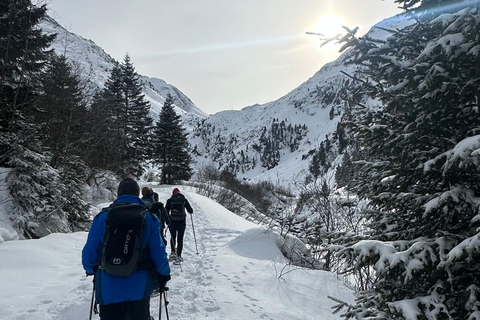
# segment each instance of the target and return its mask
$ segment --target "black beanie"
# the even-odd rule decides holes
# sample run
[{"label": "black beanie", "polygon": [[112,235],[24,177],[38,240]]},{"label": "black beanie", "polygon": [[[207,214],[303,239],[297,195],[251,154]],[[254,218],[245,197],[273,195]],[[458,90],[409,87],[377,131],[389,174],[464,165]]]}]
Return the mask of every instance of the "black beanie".
[{"label": "black beanie", "polygon": [[130,178],[124,178],[120,183],[118,187],[117,194],[119,196],[126,195],[130,195],[139,196],[140,192],[140,190],[139,186],[136,181]]}]

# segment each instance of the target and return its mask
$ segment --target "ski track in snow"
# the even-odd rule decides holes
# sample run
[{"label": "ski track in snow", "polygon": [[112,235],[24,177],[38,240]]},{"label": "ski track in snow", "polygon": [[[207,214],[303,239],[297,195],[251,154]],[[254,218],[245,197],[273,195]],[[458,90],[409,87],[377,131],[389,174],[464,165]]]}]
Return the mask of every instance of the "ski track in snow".
[{"label": "ski track in snow", "polygon": [[[222,258],[220,252],[225,245],[239,235],[241,231],[224,228],[216,228],[211,226],[203,209],[196,203],[194,194],[184,193],[192,206],[194,213],[191,217],[187,213],[187,226],[184,239],[184,246],[182,255],[184,260],[181,266],[170,264],[172,280],[168,284],[170,289],[167,293],[169,315],[174,319],[192,319],[192,315],[197,319],[232,319],[239,317],[238,319],[271,319],[256,302],[255,298],[249,296],[242,284],[241,275],[227,274],[223,273],[217,260]],[[225,295],[218,292],[216,287],[212,283],[213,278],[220,278],[233,289],[239,295],[233,299],[226,299]],[[223,305],[234,305],[241,305],[244,309],[241,314],[236,316],[223,309]],[[157,298],[151,301],[152,314],[157,320],[159,302]],[[155,189],[159,194],[161,199],[167,199],[168,195],[160,189]],[[195,235],[197,240],[198,254],[196,254],[195,241],[192,226],[192,218],[195,231]],[[247,273],[249,268],[247,264],[242,272]],[[170,247],[168,243],[166,252],[170,253]],[[163,312],[161,318],[166,318]],[[164,312],[164,306],[161,311]]]}]

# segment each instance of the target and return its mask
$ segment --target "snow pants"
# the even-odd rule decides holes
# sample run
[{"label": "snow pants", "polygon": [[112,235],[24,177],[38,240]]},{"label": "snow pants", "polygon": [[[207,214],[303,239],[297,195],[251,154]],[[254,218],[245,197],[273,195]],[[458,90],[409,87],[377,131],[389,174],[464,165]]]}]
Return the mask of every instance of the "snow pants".
[{"label": "snow pants", "polygon": [[182,253],[183,249],[183,240],[186,227],[186,220],[184,220],[176,221],[172,220],[169,227],[171,237],[170,241],[172,253],[175,253],[180,257]]},{"label": "snow pants", "polygon": [[100,319],[103,320],[150,320],[150,297],[141,300],[131,301],[127,301],[116,303],[109,304],[105,305],[100,305]]}]

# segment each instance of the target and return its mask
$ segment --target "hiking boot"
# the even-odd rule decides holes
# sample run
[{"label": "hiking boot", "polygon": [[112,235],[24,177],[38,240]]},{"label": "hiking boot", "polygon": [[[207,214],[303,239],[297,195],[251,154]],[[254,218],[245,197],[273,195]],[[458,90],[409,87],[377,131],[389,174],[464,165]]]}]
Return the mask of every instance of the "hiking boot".
[{"label": "hiking boot", "polygon": [[177,261],[179,262],[183,262],[183,258],[181,256],[177,256]]},{"label": "hiking boot", "polygon": [[176,261],[177,259],[177,254],[173,252],[172,252],[169,257],[169,261]]}]

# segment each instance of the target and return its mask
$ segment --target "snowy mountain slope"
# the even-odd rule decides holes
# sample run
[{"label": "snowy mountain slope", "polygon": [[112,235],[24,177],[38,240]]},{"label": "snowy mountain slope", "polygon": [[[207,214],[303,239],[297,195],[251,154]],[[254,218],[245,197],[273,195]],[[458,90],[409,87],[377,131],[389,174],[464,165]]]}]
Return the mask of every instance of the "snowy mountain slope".
[{"label": "snowy mountain slope", "polygon": [[[353,74],[356,66],[344,64],[351,54],[347,51],[336,60],[327,64],[300,86],[278,100],[261,105],[253,105],[238,111],[225,111],[217,113],[202,121],[194,131],[190,141],[199,153],[197,159],[199,163],[215,163],[222,169],[227,169],[244,178],[255,180],[268,180],[285,184],[302,181],[308,173],[308,167],[314,152],[328,135],[334,142],[337,125],[343,113],[346,102],[341,99],[342,84],[348,77],[341,73]],[[388,29],[402,28],[407,22],[404,17],[397,16],[382,21],[376,25]],[[374,38],[386,38],[389,33],[384,30],[373,27],[368,34]],[[289,130],[290,125],[293,129]]]},{"label": "snowy mountain slope", "polygon": [[[326,296],[332,296],[352,303],[355,295],[333,274],[325,271],[297,269],[287,265],[276,244],[279,236],[239,217],[211,200],[179,186],[190,201],[194,209],[193,219],[198,247],[197,255],[190,220],[187,225],[184,247],[184,263],[180,266],[171,265],[172,280],[168,284],[169,316],[173,319],[268,319],[282,320],[305,319],[327,320],[340,319],[340,315],[331,314],[335,303]],[[81,252],[86,240],[87,232],[68,234],[53,234],[37,240],[11,241],[0,243],[0,253],[2,260],[0,267],[0,281],[3,285],[0,295],[0,320],[26,319],[79,320],[88,318],[92,288],[92,278],[86,277],[81,264]],[[153,186],[163,202],[169,197],[173,188]],[[152,315],[158,320],[159,302],[158,297],[150,299]],[[92,319],[99,319],[95,314]]]},{"label": "snowy mountain slope", "polygon": [[[354,66],[344,66],[344,61],[346,53],[337,60],[326,65],[311,78],[287,95],[277,100],[266,104],[247,107],[239,111],[226,111],[217,113],[204,120],[194,132],[191,144],[195,146],[200,154],[199,162],[207,162],[211,161],[218,163],[220,167],[234,171],[240,176],[255,180],[270,180],[276,182],[287,183],[302,180],[307,173],[310,159],[309,152],[318,148],[327,135],[331,135],[335,130],[343,109],[344,102],[339,99],[338,93],[345,78],[341,71],[352,73]],[[278,152],[277,158],[271,163],[261,160],[267,152]],[[278,133],[277,127],[286,127]],[[247,164],[243,159],[248,156]],[[269,148],[269,144],[273,144],[273,148]],[[288,127],[294,128],[289,131]]]},{"label": "snowy mountain slope", "polygon": [[[269,180],[273,182],[286,183],[301,182],[308,174],[308,167],[313,155],[328,135],[334,142],[337,124],[344,110],[345,101],[341,100],[340,91],[346,78],[341,72],[352,74],[356,66],[344,64],[349,55],[348,50],[336,60],[326,65],[300,86],[278,100],[261,105],[253,105],[237,111],[223,111],[209,116],[193,104],[191,100],[175,87],[160,79],[140,76],[143,83],[145,96],[152,106],[151,113],[156,119],[168,93],[175,97],[176,111],[181,115],[185,126],[190,134],[189,139],[196,158],[196,166],[214,163],[216,167],[234,172],[240,177],[254,180]],[[52,46],[58,54],[64,54],[78,65],[84,78],[88,80],[89,91],[93,92],[101,88],[108,78],[114,62],[112,58],[93,42],[67,31],[52,19],[48,18],[42,25],[42,29],[48,34],[57,33],[57,38]],[[376,24],[381,27],[394,29],[403,26],[405,19],[400,17],[393,17]],[[377,28],[372,28],[369,35],[376,38],[385,38],[389,33]],[[332,148],[330,160],[335,158],[335,148]]]},{"label": "snowy mountain slope", "polygon": [[[115,60],[102,49],[92,41],[84,38],[68,31],[57,23],[54,19],[47,17],[41,25],[43,32],[47,34],[58,34],[52,45],[57,54],[62,54],[75,63],[79,68],[82,78],[87,81],[87,91],[91,94],[103,87],[110,74],[114,64]],[[174,97],[177,114],[181,114],[186,125],[197,119],[207,118],[207,114],[201,110],[184,94],[177,88],[160,79],[139,75],[144,87],[144,92],[146,99],[150,102],[152,115],[156,120],[168,93]]]}]

